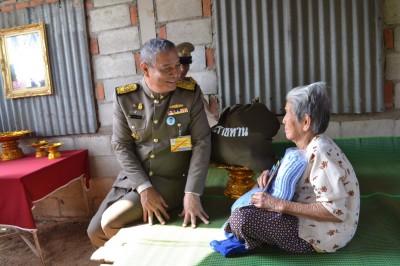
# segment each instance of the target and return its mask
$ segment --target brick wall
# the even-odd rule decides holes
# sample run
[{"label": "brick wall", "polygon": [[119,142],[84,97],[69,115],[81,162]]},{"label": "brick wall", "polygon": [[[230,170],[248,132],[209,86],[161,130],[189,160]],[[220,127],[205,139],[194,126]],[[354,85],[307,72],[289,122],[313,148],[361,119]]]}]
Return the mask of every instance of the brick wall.
[{"label": "brick wall", "polygon": [[26,8],[40,6],[38,5],[49,3],[55,3],[60,1],[58,0],[5,0],[0,3],[1,11],[2,12],[8,12],[16,10],[18,10]]},{"label": "brick wall", "polygon": [[93,65],[99,111],[100,124],[104,127],[111,126],[112,104],[115,87],[140,80],[142,78],[139,66],[139,50],[142,44],[148,40],[157,37],[166,38],[177,44],[184,41],[190,41],[196,46],[193,55],[193,63],[189,74],[197,80],[205,94],[217,94],[217,78],[215,70],[215,65],[212,32],[211,13],[211,0],[175,0],[173,5],[167,0],[139,0],[135,1],[127,0],[108,1],[100,0],[86,1],[90,42],[90,48],[93,60]]},{"label": "brick wall", "polygon": [[383,34],[386,60],[385,61],[385,82],[384,86],[385,106],[387,109],[400,108],[400,1],[396,0],[385,0],[383,6],[383,14],[384,30]]}]

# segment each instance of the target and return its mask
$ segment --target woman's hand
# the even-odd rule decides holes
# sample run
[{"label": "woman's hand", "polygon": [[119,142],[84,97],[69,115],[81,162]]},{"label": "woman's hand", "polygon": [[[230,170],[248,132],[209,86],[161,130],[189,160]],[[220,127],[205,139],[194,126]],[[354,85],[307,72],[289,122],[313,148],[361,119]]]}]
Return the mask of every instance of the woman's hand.
[{"label": "woman's hand", "polygon": [[252,204],[258,208],[261,208],[270,211],[275,211],[278,209],[276,208],[279,203],[279,199],[276,198],[271,196],[269,193],[265,192],[257,192],[253,194],[250,199],[250,204]]},{"label": "woman's hand", "polygon": [[288,214],[299,217],[304,217],[315,220],[320,221],[335,222],[339,223],[342,222],[341,220],[329,212],[320,202],[312,203],[308,203],[294,202],[280,199],[272,196],[266,192],[255,192],[250,199],[250,203],[259,208],[265,209],[265,210]]},{"label": "woman's hand", "polygon": [[268,181],[268,177],[270,170],[267,169],[266,171],[265,169],[257,179],[258,186],[263,190],[266,185]]}]

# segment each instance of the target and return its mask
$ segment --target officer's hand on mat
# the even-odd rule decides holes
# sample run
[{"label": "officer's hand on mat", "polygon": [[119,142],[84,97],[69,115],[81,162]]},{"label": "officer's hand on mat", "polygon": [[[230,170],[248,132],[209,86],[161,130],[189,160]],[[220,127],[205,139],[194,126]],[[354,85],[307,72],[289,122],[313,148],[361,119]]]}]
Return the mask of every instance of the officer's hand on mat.
[{"label": "officer's hand on mat", "polygon": [[140,193],[142,208],[143,206],[143,222],[147,222],[151,225],[153,225],[153,213],[160,223],[164,225],[165,223],[165,219],[169,220],[169,216],[166,210],[168,206],[163,198],[153,187],[149,187]]},{"label": "officer's hand on mat", "polygon": [[209,217],[205,211],[204,210],[201,204],[200,197],[197,195],[189,193],[186,193],[184,197],[184,204],[183,208],[184,208],[181,214],[179,214],[179,217],[184,218],[183,224],[182,225],[183,227],[187,227],[189,222],[191,222],[192,226],[190,227],[195,228],[196,228],[196,217],[199,217],[205,224],[209,224],[209,220],[208,222]]}]

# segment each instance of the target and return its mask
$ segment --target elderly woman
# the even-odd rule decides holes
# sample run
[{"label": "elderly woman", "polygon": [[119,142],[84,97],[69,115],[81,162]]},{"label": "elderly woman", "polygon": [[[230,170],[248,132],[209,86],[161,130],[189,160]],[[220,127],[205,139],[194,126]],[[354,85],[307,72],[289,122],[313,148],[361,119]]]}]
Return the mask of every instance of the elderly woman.
[{"label": "elderly woman", "polygon": [[[231,215],[225,227],[225,232],[234,236],[248,251],[266,245],[275,245],[284,250],[297,253],[333,252],[345,246],[353,237],[356,231],[359,217],[360,203],[359,184],[352,166],[344,154],[331,138],[323,134],[328,126],[330,115],[330,103],[326,91],[327,87],[326,83],[318,82],[309,85],[294,88],[287,94],[285,109],[286,113],[283,119],[286,137],[295,143],[297,148],[305,150],[307,158],[307,167],[296,185],[295,195],[292,201],[276,198],[263,191],[255,192],[250,199],[250,205],[235,209]],[[267,185],[268,175],[268,170],[262,173],[258,179],[258,186],[262,188]]]}]

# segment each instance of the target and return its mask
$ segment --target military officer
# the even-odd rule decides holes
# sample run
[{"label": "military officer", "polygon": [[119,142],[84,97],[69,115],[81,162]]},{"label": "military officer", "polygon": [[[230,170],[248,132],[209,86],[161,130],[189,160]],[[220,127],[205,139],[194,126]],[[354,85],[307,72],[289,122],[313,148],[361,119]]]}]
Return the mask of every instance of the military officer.
[{"label": "military officer", "polygon": [[127,85],[116,88],[116,94],[114,104],[113,133],[111,143],[121,169],[111,190],[102,203],[89,225],[88,234],[92,244],[96,247],[100,247],[126,224],[139,220],[153,224],[154,215],[162,225],[170,218],[167,211],[183,204],[183,210],[180,215],[183,219],[183,227],[189,226],[196,227],[197,217],[207,224],[209,218],[202,206],[200,199],[205,183],[210,155],[210,130],[204,110],[200,90],[197,86],[189,87],[177,87],[180,63],[178,54],[175,46],[172,42],[162,39],[152,39],[144,44],[140,52],[141,61],[140,67],[145,75],[141,82]]},{"label": "military officer", "polygon": [[190,77],[186,77],[187,74],[190,68],[190,64],[192,64],[192,56],[191,54],[194,50],[194,46],[192,43],[188,42],[182,42],[176,46],[180,61],[180,79],[185,80],[190,80]]},{"label": "military officer", "polygon": [[[199,86],[196,81],[192,77],[188,77],[187,74],[190,69],[190,65],[192,62],[192,56],[191,54],[194,50],[194,45],[189,42],[182,42],[176,46],[180,60],[180,79],[178,82],[178,86],[184,87],[185,86]],[[219,111],[218,98],[215,96],[210,96],[208,102],[203,95],[203,102],[210,128],[217,125],[219,117]]]}]

